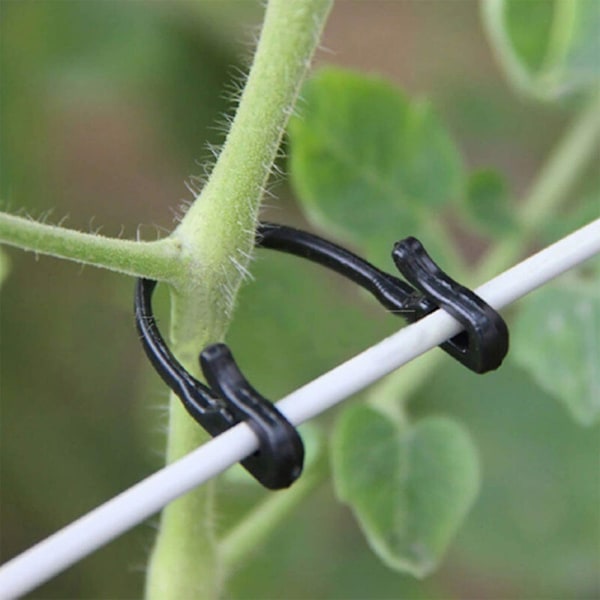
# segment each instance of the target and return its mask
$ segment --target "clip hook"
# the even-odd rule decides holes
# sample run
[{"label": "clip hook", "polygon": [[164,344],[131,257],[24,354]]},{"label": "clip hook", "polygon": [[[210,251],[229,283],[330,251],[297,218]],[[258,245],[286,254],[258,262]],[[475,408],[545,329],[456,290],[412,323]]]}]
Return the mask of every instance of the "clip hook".
[{"label": "clip hook", "polygon": [[403,317],[409,322],[416,321],[440,307],[444,309],[461,323],[466,330],[439,346],[465,366],[477,373],[483,373],[498,368],[507,352],[509,336],[506,324],[500,315],[480,297],[452,279],[434,262],[417,239],[410,237],[396,243],[391,255],[397,267],[411,285],[390,274],[380,270],[368,262],[349,251],[312,234],[279,224],[263,223],[258,228],[256,245],[291,253],[315,262],[335,271],[356,283],[368,291],[388,310]]},{"label": "clip hook", "polygon": [[428,254],[419,240],[413,237],[409,237],[396,243],[392,253],[392,257],[397,267],[407,280],[423,293],[424,297],[417,300],[414,313],[407,313],[407,320],[411,323],[441,307],[465,327],[465,331],[441,344],[441,348],[467,367],[477,373],[482,373],[498,368],[508,350],[509,333],[505,322],[498,312],[472,291],[458,283],[441,270]]},{"label": "clip hook", "polygon": [[135,296],[135,320],[146,354],[162,379],[181,400],[188,413],[212,436],[216,436],[245,420],[259,439],[259,450],[240,463],[262,484],[269,489],[278,489],[289,487],[301,474],[304,456],[303,442],[295,428],[274,405],[258,393],[243,376],[227,346],[223,344],[211,344],[200,353],[200,365],[209,386],[203,384],[187,372],[172,354],[160,332],[153,314],[151,299],[157,281],[138,278]]}]

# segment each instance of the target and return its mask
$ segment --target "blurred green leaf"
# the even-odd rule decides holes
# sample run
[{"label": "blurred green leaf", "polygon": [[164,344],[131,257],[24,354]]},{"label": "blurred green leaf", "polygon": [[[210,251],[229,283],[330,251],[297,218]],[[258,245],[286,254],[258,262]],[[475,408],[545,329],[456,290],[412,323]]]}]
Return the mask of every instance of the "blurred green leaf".
[{"label": "blurred green leaf", "polygon": [[515,230],[516,225],[509,199],[509,193],[504,178],[495,171],[483,170],[472,174],[469,179],[465,201],[465,207],[472,222],[483,232],[496,237],[500,237]]},{"label": "blurred green leaf", "polygon": [[549,600],[559,598],[598,598],[600,593],[598,574],[598,533],[600,525],[600,487],[598,483],[598,459],[600,451],[599,427],[584,429],[565,417],[564,410],[521,369],[515,367],[514,347],[500,370],[481,376],[473,374],[454,361],[445,360],[423,389],[418,391],[410,405],[422,415],[446,410],[464,422],[472,434],[481,457],[484,473],[480,495],[451,549],[448,561],[466,583],[462,597],[470,597],[471,583],[479,581],[490,582],[492,592],[482,591],[479,597],[532,598]]},{"label": "blurred green leaf", "polygon": [[485,0],[481,4],[484,23],[493,48],[507,77],[516,89],[525,94],[544,100],[554,100],[568,94],[598,86],[600,74],[600,63],[598,59],[600,32],[600,7],[597,0]]},{"label": "blurred green leaf", "polygon": [[391,242],[407,235],[418,235],[437,245],[437,236],[431,234],[435,216],[448,200],[457,198],[462,192],[464,180],[461,158],[450,136],[431,107],[426,102],[410,100],[397,88],[381,78],[329,67],[320,70],[305,88],[301,117],[292,118],[289,129],[291,146],[290,171],[293,187],[315,223],[360,246],[373,258],[389,257]]},{"label": "blurred green leaf", "polygon": [[236,359],[251,382],[269,398],[274,401],[376,342],[398,328],[399,321],[382,310],[377,303],[367,301],[354,284],[349,283],[318,266],[291,256],[266,250],[257,252],[257,258],[251,266],[254,280],[241,289],[235,317],[226,339],[235,350]]},{"label": "blurred green leaf", "polygon": [[508,0],[504,8],[507,24],[507,32],[517,54],[528,70],[535,71],[541,69],[544,63],[549,39],[551,35],[555,6],[554,0],[531,0],[527,2],[515,2]]},{"label": "blurred green leaf", "polygon": [[0,247],[0,287],[1,287],[8,274],[10,270],[10,262],[8,257],[4,251]]},{"label": "blurred green leaf", "polygon": [[547,286],[523,301],[518,317],[512,329],[513,356],[523,368],[527,370],[541,388],[560,400],[579,423],[590,426],[600,418],[600,374],[598,367],[600,356],[600,286],[583,281],[569,287],[559,285]]},{"label": "blurred green leaf", "polygon": [[414,425],[399,425],[371,407],[360,405],[343,411],[334,433],[332,452],[335,485],[338,497],[351,506],[371,547],[389,567],[421,577],[429,573],[435,568],[476,497],[479,485],[479,470],[477,452],[464,428],[448,418],[429,417]]}]

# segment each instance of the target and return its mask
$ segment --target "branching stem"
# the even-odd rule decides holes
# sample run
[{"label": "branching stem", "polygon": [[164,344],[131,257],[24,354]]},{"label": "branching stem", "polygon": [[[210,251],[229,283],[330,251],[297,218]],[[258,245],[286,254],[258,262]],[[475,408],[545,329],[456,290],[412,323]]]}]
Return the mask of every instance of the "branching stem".
[{"label": "branching stem", "polygon": [[[171,236],[155,242],[136,242],[77,232],[0,212],[0,242],[37,252],[101,267],[134,276],[145,276],[172,285],[172,349],[182,363],[198,375],[197,353],[209,343],[224,338],[236,298],[251,256],[260,203],[281,139],[333,0],[269,0],[262,32],[254,62],[226,143],[205,188]],[[148,572],[148,599],[218,598],[224,570],[238,563],[256,542],[263,539],[289,510],[319,482],[323,470],[316,470],[288,492],[280,492],[256,510],[220,543],[216,540],[214,510],[215,485],[205,485],[170,505],[163,513],[161,528]],[[524,231],[531,235],[550,211],[562,202],[592,155],[600,133],[600,96],[593,97],[540,172],[519,214]],[[195,448],[204,439],[197,426],[182,409],[178,399],[171,398],[168,460],[173,460]],[[517,257],[527,240],[514,238],[501,242],[483,262],[474,278],[485,280]],[[385,405],[399,396],[407,397],[426,377],[439,359],[434,356],[413,369],[409,378],[403,371],[401,388],[390,378],[377,406]]]},{"label": "branching stem", "polygon": [[162,281],[175,281],[179,268],[180,242],[173,237],[151,242],[139,242],[106,237],[96,234],[86,233],[41,223],[33,220],[0,212],[0,242],[38,253],[71,260],[108,269],[129,275],[146,277]]},{"label": "branching stem", "polygon": [[[333,0],[269,0],[262,32],[252,68],[224,148],[204,189],[171,236],[156,242],[134,242],[77,232],[5,214],[0,214],[0,241],[20,248],[107,268],[131,275],[147,277],[169,283],[172,294],[171,349],[188,370],[198,375],[197,354],[209,343],[223,339],[228,326],[237,291],[243,279],[253,248],[258,212],[264,188],[271,171],[287,121],[291,113]],[[217,543],[214,533],[214,485],[207,485],[173,503],[163,513],[161,527],[148,572],[147,597],[163,600],[187,598],[214,598],[219,596],[223,576]],[[167,459],[171,461],[195,448],[205,439],[196,424],[183,410],[178,399],[171,398]]]},{"label": "branching stem", "polygon": [[[222,152],[204,189],[173,234],[182,246],[183,260],[189,267],[173,295],[171,328],[172,348],[185,367],[198,374],[197,354],[209,343],[221,340],[225,335],[237,291],[243,279],[253,248],[259,205],[284,131],[331,5],[332,0],[269,0],[262,32],[251,70],[233,123]],[[214,598],[220,594],[223,566],[215,536],[213,510],[214,486],[202,487],[170,505],[163,513],[160,531],[148,572],[147,591],[149,599]],[[168,452],[167,460],[173,460],[195,448],[204,440],[196,425],[182,408],[178,399],[171,400]]]}]

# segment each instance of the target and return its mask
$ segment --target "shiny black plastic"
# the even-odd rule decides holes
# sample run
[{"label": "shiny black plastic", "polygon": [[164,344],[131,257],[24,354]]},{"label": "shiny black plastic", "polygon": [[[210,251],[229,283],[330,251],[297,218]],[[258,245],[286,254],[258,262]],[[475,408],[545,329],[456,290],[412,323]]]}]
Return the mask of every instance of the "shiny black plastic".
[{"label": "shiny black plastic", "polygon": [[[442,349],[473,371],[482,373],[498,368],[508,350],[509,332],[501,316],[478,296],[446,275],[434,262],[417,239],[410,237],[396,243],[392,253],[393,261],[409,283],[380,270],[351,252],[315,235],[283,225],[264,223],[258,226],[256,246],[293,254],[334,270],[367,290],[389,311],[413,322],[439,308],[444,309],[463,325],[465,331],[440,345]],[[259,438],[260,446],[257,452],[243,461],[242,465],[261,483],[269,489],[285,488],[292,484],[302,472],[304,453],[302,441],[295,429],[272,403],[259,394],[242,375],[226,344],[210,344],[200,355],[200,364],[208,385],[203,384],[187,372],[170,351],[159,331],[153,315],[151,299],[157,282],[140,278],[136,285],[135,304],[136,322],[144,348],[153,366],[168,386],[178,395],[189,414],[211,435],[216,436],[242,421],[246,421]]]}]

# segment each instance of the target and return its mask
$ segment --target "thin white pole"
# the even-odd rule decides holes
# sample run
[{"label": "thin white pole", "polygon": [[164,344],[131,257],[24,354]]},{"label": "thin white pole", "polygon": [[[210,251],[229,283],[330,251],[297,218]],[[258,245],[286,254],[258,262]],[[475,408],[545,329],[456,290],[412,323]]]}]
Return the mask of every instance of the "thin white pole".
[{"label": "thin white pole", "polygon": [[[277,406],[293,424],[299,424],[315,416],[362,389],[460,332],[461,327],[448,313],[439,310],[403,329],[295,391],[280,401]],[[479,295],[495,309],[500,309],[541,286],[547,282],[600,252],[600,218],[509,269],[475,290]]]},{"label": "thin white pole", "polygon": [[[220,473],[257,449],[258,441],[248,426],[242,423],[210,441],[181,459],[165,467],[3,565],[0,569],[0,599],[6,600],[18,597],[33,589],[160,510],[168,503]],[[440,310],[407,327],[295,391],[276,404],[293,425],[298,425],[322,412],[451,337],[460,331],[460,325],[444,311]],[[475,291],[495,309],[500,309],[600,252],[600,218],[501,274]]]}]

